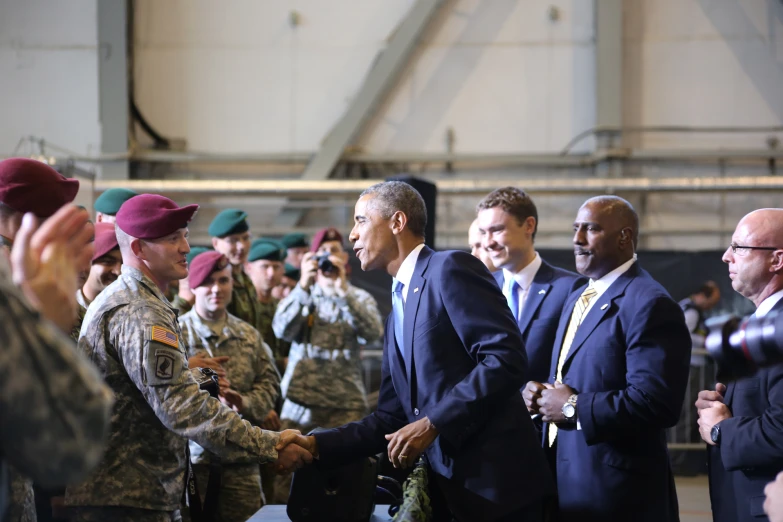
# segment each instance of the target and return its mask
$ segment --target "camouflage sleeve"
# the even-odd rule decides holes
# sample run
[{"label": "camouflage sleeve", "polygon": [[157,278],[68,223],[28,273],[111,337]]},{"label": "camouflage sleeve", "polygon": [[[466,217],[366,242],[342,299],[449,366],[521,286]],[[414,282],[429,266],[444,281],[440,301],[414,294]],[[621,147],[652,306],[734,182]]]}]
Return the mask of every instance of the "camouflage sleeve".
[{"label": "camouflage sleeve", "polygon": [[258,425],[265,419],[270,410],[274,408],[278,398],[281,394],[280,385],[281,378],[271,355],[271,348],[257,336],[257,350],[258,356],[254,362],[255,378],[251,390],[242,395],[243,401],[242,415],[254,424]]},{"label": "camouflage sleeve", "polygon": [[303,289],[297,284],[290,294],[281,301],[278,306],[273,319],[272,326],[276,337],[291,342],[296,341],[301,335],[307,324],[308,316],[303,314],[303,309],[312,305],[312,299],[311,294]]},{"label": "camouflage sleeve", "polygon": [[118,358],[129,376],[161,422],[170,430],[197,443],[206,449],[223,458],[238,461],[254,458],[262,462],[277,460],[277,453],[274,448],[279,439],[279,434],[262,430],[241,419],[239,415],[213,398],[205,391],[201,391],[188,368],[184,352],[177,336],[175,323],[154,308],[147,307],[133,310],[126,309],[112,319],[112,343],[117,349]]},{"label": "camouflage sleeve", "polygon": [[343,308],[346,320],[355,330],[358,336],[364,339],[369,343],[381,338],[383,334],[383,329],[382,320],[375,299],[366,291],[350,286],[342,303],[340,303]]},{"label": "camouflage sleeve", "polygon": [[4,277],[0,276],[0,387],[0,442],[5,458],[20,472],[47,487],[58,487],[81,479],[97,464],[102,456],[108,431],[113,395],[89,361],[75,349],[75,345],[53,325],[30,310],[21,294]]}]

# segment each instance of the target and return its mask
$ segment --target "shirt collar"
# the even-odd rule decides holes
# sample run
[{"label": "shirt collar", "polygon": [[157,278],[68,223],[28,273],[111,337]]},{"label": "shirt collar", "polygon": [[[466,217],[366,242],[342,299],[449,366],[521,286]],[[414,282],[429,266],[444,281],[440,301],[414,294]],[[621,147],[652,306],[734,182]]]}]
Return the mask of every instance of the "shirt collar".
[{"label": "shirt collar", "polygon": [[395,280],[403,283],[406,287],[410,284],[419,254],[425,245],[422,243],[416,247],[410,252],[401,265],[396,275]]},{"label": "shirt collar", "polygon": [[756,311],[754,315],[759,318],[763,317],[769,313],[772,309],[783,297],[783,288],[777,292],[767,297],[759,306]]},{"label": "shirt collar", "polygon": [[86,310],[89,306],[91,302],[87,299],[83,292],[83,289],[78,289],[76,293],[76,299],[79,305]]},{"label": "shirt collar", "polygon": [[517,273],[513,273],[504,268],[503,271],[505,284],[509,285],[512,277],[515,279],[523,291],[528,289],[531,285],[536,275],[542,264],[542,260],[539,254],[536,252],[533,261]]},{"label": "shirt collar", "polygon": [[599,297],[623,274],[628,271],[637,260],[637,256],[635,253],[632,258],[597,280],[590,279],[590,285],[597,291],[597,297]]}]

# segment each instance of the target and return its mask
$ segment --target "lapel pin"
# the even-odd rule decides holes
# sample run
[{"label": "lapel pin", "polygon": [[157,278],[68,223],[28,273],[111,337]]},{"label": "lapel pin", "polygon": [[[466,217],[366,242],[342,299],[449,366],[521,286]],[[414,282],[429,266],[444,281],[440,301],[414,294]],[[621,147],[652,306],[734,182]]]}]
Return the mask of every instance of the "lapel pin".
[{"label": "lapel pin", "polygon": [[605,310],[608,306],[608,304],[605,304],[601,306],[601,310]]},{"label": "lapel pin", "polygon": [[545,294],[546,292],[546,290],[542,289],[537,293],[541,294]]},{"label": "lapel pin", "polygon": [[417,286],[414,290],[414,293],[418,292],[419,288]]}]

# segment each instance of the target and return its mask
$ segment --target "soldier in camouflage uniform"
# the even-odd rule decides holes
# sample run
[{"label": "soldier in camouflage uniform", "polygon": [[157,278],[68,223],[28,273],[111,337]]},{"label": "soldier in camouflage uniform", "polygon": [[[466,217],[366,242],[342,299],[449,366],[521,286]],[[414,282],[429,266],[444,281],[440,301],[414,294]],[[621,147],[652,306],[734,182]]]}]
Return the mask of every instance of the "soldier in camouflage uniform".
[{"label": "soldier in camouflage uniform", "polygon": [[[224,403],[231,406],[253,425],[260,425],[280,395],[280,376],[270,355],[270,349],[263,342],[255,328],[225,311],[231,297],[232,287],[231,267],[224,256],[216,252],[206,252],[196,257],[191,264],[188,282],[197,297],[194,308],[179,319],[184,343],[188,357],[201,353],[209,357],[226,356],[230,359],[224,364],[232,389],[220,391]],[[217,499],[217,520],[221,522],[244,522],[261,508],[263,495],[258,465],[254,463],[222,461],[221,485]],[[210,455],[195,443],[191,442],[190,448],[199,490],[203,497],[209,474]]]},{"label": "soldier in camouflage uniform", "polygon": [[[28,158],[10,158],[0,162],[0,244],[5,252],[9,252],[21,225],[21,219],[24,214],[29,212],[40,218],[48,218],[64,205],[73,201],[79,188],[79,181],[67,179],[46,164]],[[24,522],[37,520],[32,482],[14,470],[11,471],[13,485],[12,498],[8,522]],[[82,266],[75,266],[72,284],[76,286],[79,273],[85,271],[85,266],[89,264],[89,258],[81,259]]]},{"label": "soldier in camouflage uniform", "polygon": [[123,258],[122,275],[91,304],[82,329],[79,346],[98,366],[115,395],[108,449],[96,471],[83,483],[67,487],[66,504],[72,507],[73,521],[105,521],[109,520],[164,521],[178,520],[188,464],[186,439],[194,440],[207,450],[232,461],[265,462],[277,460],[280,469],[290,470],[311,459],[309,453],[292,445],[281,448],[291,434],[267,432],[253,426],[200,388],[188,367],[176,313],[161,291],[169,282],[188,276],[185,256],[188,252],[187,225],[198,208],[196,204],[180,208],[172,201],[162,196],[144,194],[133,198],[124,204],[117,215],[117,238]]},{"label": "soldier in camouflage uniform", "polygon": [[250,247],[250,241],[249,226],[247,222],[247,214],[240,210],[228,209],[219,213],[213,220],[208,228],[208,232],[212,238],[212,244],[214,249],[227,257],[232,267],[233,285],[232,300],[228,312],[257,328],[259,314],[256,292],[252,282],[244,271],[244,266],[247,260]]},{"label": "soldier in camouflage uniform", "polygon": [[[36,520],[29,481],[17,481],[13,488],[17,499],[9,503],[9,464],[45,487],[60,487],[71,481],[81,479],[99,460],[103,451],[112,399],[111,392],[102,382],[94,367],[76,351],[75,346],[65,335],[75,315],[76,266],[89,261],[92,249],[83,247],[93,228],[86,227],[88,215],[86,211],[67,205],[35,231],[33,221],[26,221],[12,234],[17,244],[13,247],[18,287],[12,283],[7,251],[0,256],[0,403],[0,514],[7,513],[7,520]],[[32,251],[29,247],[33,233],[39,248]],[[0,184],[0,198],[4,197],[4,187]],[[70,280],[61,275],[72,273]]]},{"label": "soldier in camouflage uniform", "polygon": [[[281,415],[282,427],[300,430],[305,433],[316,427],[331,428],[363,418],[368,408],[367,399],[362,377],[361,342],[372,342],[382,337],[383,329],[377,304],[370,294],[349,284],[346,279],[345,269],[347,257],[342,245],[342,237],[334,228],[321,230],[314,238],[310,252],[303,257],[301,281],[279,305],[272,325],[277,336],[292,342],[288,363],[281,385],[285,399]],[[287,477],[279,477],[275,489],[275,500],[286,503],[289,489]],[[317,254],[329,254],[333,269],[325,271],[318,269]],[[304,371],[297,371],[298,364],[303,364]]]},{"label": "soldier in camouflage uniform", "polygon": [[101,292],[118,278],[121,272],[122,259],[117,241],[113,223],[102,222],[95,225],[94,252],[86,279],[76,294],[76,299],[79,305],[79,315],[70,335],[77,342],[85,314],[89,305]]}]

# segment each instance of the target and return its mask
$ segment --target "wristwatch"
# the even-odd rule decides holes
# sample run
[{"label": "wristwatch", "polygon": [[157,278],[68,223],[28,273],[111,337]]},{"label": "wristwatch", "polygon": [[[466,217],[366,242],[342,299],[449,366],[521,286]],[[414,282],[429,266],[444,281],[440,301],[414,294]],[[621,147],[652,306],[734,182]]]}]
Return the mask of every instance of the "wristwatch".
[{"label": "wristwatch", "polygon": [[716,445],[720,445],[720,423],[713,425],[710,434],[711,441]]},{"label": "wristwatch", "polygon": [[577,412],[576,406],[577,404],[577,394],[572,394],[567,401],[563,406],[561,410],[567,422],[576,422]]}]

